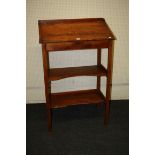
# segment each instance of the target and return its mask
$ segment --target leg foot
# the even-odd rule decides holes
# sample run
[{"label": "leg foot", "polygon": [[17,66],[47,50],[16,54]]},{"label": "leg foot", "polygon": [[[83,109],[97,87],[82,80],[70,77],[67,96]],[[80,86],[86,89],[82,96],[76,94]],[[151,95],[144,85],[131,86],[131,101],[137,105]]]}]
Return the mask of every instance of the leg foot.
[{"label": "leg foot", "polygon": [[52,130],[52,121],[51,116],[52,112],[51,114],[51,109],[49,109],[47,110],[48,120],[48,131],[51,132]]},{"label": "leg foot", "polygon": [[109,121],[109,115],[110,109],[109,102],[105,104],[105,108],[104,121],[104,126],[107,126]]}]

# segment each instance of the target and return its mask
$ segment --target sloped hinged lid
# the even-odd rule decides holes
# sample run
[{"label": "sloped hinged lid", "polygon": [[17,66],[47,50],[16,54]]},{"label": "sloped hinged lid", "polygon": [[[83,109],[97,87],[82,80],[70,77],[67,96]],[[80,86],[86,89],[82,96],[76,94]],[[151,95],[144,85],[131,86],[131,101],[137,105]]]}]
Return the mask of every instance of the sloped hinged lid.
[{"label": "sloped hinged lid", "polygon": [[82,40],[80,41],[103,40],[115,40],[115,37],[107,24],[104,19],[105,18],[87,18],[85,19],[73,19],[53,20],[40,20],[38,21],[39,27],[39,42],[41,43],[45,43],[64,42],[70,42]]}]

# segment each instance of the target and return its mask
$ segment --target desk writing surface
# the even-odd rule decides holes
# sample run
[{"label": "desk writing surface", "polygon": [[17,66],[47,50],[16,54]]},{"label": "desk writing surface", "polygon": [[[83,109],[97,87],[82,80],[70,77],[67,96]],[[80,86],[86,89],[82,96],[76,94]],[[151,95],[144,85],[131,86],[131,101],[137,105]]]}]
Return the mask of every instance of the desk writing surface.
[{"label": "desk writing surface", "polygon": [[47,43],[66,42],[73,42],[81,40],[79,41],[106,40],[114,40],[115,38],[112,32],[108,26],[103,18],[88,18],[84,19],[74,19],[54,20],[40,20],[38,21],[39,27],[39,39],[40,43]]}]

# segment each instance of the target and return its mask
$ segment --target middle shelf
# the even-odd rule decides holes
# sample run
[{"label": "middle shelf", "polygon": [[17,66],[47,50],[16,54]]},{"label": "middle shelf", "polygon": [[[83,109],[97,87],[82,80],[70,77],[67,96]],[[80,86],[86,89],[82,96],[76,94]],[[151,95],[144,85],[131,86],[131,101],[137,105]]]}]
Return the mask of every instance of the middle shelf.
[{"label": "middle shelf", "polygon": [[52,81],[61,79],[69,77],[82,76],[105,76],[107,75],[107,71],[104,66],[100,65],[101,66],[94,65],[93,66],[89,66],[75,67],[59,68],[53,68],[49,70],[49,81]]}]

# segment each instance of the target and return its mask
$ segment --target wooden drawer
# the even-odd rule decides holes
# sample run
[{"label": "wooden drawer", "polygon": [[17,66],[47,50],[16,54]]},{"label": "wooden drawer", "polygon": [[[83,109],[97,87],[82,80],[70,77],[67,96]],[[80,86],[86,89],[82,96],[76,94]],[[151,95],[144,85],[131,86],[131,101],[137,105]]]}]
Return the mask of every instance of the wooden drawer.
[{"label": "wooden drawer", "polygon": [[46,46],[46,50],[49,51],[53,52],[56,51],[72,50],[85,49],[91,49],[104,48],[108,48],[109,44],[110,41],[108,40],[103,40],[98,41],[81,41],[67,42],[51,43],[47,43]]}]

